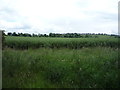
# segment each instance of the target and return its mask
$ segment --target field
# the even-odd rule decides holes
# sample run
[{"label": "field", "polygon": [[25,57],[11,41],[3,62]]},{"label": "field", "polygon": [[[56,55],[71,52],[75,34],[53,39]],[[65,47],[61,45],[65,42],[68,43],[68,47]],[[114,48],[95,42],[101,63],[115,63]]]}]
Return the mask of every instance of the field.
[{"label": "field", "polygon": [[111,37],[107,36],[96,38],[58,38],[28,37],[13,37],[7,36],[5,39],[5,46],[3,52],[3,88],[118,88],[119,86],[119,82],[118,75],[119,71],[118,66],[118,55],[119,53],[118,46],[120,46],[120,43],[118,42],[118,38]]},{"label": "field", "polygon": [[100,36],[100,38],[50,38],[40,37],[42,38],[36,37],[16,37],[12,36],[14,37],[10,36],[12,37],[6,37],[5,45],[8,47],[16,49],[23,49],[34,48],[32,49],[39,48],[44,48],[42,47],[47,48],[64,48],[77,49],[85,47],[100,47],[98,46],[107,47],[111,47],[118,48],[118,47],[120,44],[120,42],[118,42],[118,38],[111,37],[107,36]]}]

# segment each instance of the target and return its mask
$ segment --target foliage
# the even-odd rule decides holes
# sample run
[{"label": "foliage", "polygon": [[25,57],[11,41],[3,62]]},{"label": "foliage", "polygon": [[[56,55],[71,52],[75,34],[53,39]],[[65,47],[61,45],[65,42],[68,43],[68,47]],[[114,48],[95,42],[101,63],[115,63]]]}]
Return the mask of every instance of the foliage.
[{"label": "foliage", "polygon": [[117,88],[118,86],[118,66],[117,68],[118,60],[118,49],[106,48],[98,47],[96,48],[84,48],[79,50],[63,49],[49,49],[43,48],[39,49],[19,50],[9,49],[9,48],[4,50],[3,53],[3,88],[53,88],[57,87],[57,88],[61,87],[66,88]]},{"label": "foliage", "polygon": [[49,33],[49,35],[45,34],[35,34],[33,33],[32,35],[28,33],[18,33],[18,34],[15,32],[11,33],[13,32],[9,32],[8,31],[7,36],[17,36],[30,37],[55,37],[68,38],[98,38],[98,36],[107,36],[116,37],[120,37],[118,35],[112,34],[111,35],[100,33],[97,34],[93,33],[62,33],[64,34],[56,33]]},{"label": "foliage", "polygon": [[[69,38],[72,36],[68,35],[70,37],[68,38],[56,38],[52,37],[52,33],[50,38],[46,34],[46,37],[36,37],[36,35],[32,35],[31,37],[27,36],[6,36],[5,44],[5,48],[3,51],[3,60],[2,64],[3,68],[2,67],[3,73],[2,72],[3,80],[3,88],[62,88],[60,87],[67,88],[117,88],[120,86],[118,82],[119,82],[118,75],[119,71],[118,66],[119,50],[120,42],[118,42],[119,38],[115,36],[113,36],[95,35],[95,38],[90,38],[90,35],[88,35],[80,36],[83,38]],[[56,36],[59,37],[59,34]],[[76,36],[74,37],[77,37],[77,33]]]},{"label": "foliage", "polygon": [[118,42],[118,38],[110,37],[102,37],[102,36],[98,38],[50,38],[40,37],[42,38],[36,37],[19,37],[7,36],[6,39],[5,43],[6,47],[8,47],[17,49],[21,49],[36,48],[44,48],[42,47],[47,48],[64,48],[77,49],[87,47],[98,47],[100,46],[105,47],[109,47],[118,48],[120,46],[120,42]]}]

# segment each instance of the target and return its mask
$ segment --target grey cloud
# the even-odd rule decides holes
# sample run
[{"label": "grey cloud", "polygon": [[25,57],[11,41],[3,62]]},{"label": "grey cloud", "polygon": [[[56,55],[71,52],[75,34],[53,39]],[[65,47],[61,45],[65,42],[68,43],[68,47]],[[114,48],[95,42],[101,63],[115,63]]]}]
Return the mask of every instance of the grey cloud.
[{"label": "grey cloud", "polygon": [[100,17],[99,15],[100,18],[105,20],[108,21],[117,21],[118,19],[118,14],[116,13],[117,14],[113,13],[101,12],[99,13]]},{"label": "grey cloud", "polygon": [[[108,26],[109,28],[108,22],[114,23],[113,24],[117,22],[118,18],[116,13],[105,12],[104,10],[100,12],[101,11],[89,11],[89,8],[87,8],[89,4],[90,3],[86,3],[86,2],[91,0],[83,1],[85,0],[77,0],[76,5],[77,3],[78,12],[82,13],[88,16],[87,19],[81,19],[77,18],[74,16],[72,17],[58,16],[58,18],[53,18],[51,19],[46,17],[46,19],[43,18],[42,20],[41,17],[39,21],[43,20],[43,24],[44,22],[46,26],[40,27],[38,25],[38,29],[35,24],[37,22],[32,22],[31,17],[29,17],[29,18],[31,22],[28,21],[25,16],[20,16],[25,13],[23,13],[20,15],[18,14],[19,10],[18,10],[11,6],[12,7],[8,7],[5,5],[4,4],[2,8],[1,5],[2,5],[0,2],[0,19],[2,22],[2,20],[9,23],[16,22],[14,23],[19,23],[18,25],[16,24],[12,26],[14,27],[9,27],[9,25],[5,27],[7,30],[14,31],[19,31],[19,30],[23,31],[39,33],[39,32],[42,33],[59,32],[96,32],[97,28],[96,30],[96,27],[100,30],[97,32],[101,31],[105,31],[104,28]],[[103,26],[103,28],[100,27],[104,24],[105,25],[107,26]],[[39,16],[36,18],[39,19]],[[110,28],[108,29],[111,29],[111,25]],[[31,25],[29,24],[30,22],[31,24]],[[90,15],[90,19],[89,17]],[[116,27],[115,25],[114,27]]]},{"label": "grey cloud", "polygon": [[0,19],[2,19],[6,21],[15,21],[20,18],[18,18],[19,16],[18,14],[14,9],[10,8],[6,8],[8,7],[4,8],[1,8],[0,11]]},{"label": "grey cloud", "polygon": [[[31,29],[32,27],[29,23],[28,21],[24,21],[25,19],[24,18],[26,17],[21,17],[16,10],[13,9],[15,8],[5,7],[0,7],[0,22],[1,20],[0,24],[1,22],[0,28],[11,31],[18,31],[19,29],[28,30],[26,29]],[[3,24],[2,22],[3,20]],[[4,23],[5,21],[5,25]]]},{"label": "grey cloud", "polygon": [[[114,27],[117,27],[111,24],[116,22],[117,24],[117,17],[116,17],[117,15],[113,13],[98,12],[94,12],[92,13],[91,11],[90,16],[91,16],[95,14],[96,15],[92,17],[88,19],[89,18],[85,19],[77,19],[68,17],[60,18],[50,21],[49,20],[49,24],[54,24],[56,26],[61,27],[66,30],[63,32],[80,32],[78,33],[83,32],[92,32],[90,33],[95,32],[105,32],[106,30],[106,34],[109,30],[109,33],[111,29],[117,29]],[[56,29],[56,30],[53,31],[56,32],[58,31],[58,32],[60,31]]]},{"label": "grey cloud", "polygon": [[31,25],[27,24],[23,24],[25,23],[19,25],[15,25],[15,26],[11,28],[12,27],[9,28],[8,26],[8,29],[14,29],[15,30],[22,29],[26,30],[27,29],[31,29],[32,28]]},{"label": "grey cloud", "polygon": [[104,12],[98,11],[84,11],[84,13],[89,15],[90,16],[95,16],[93,18],[95,19],[93,20],[105,21],[103,22],[107,21],[105,22],[110,21],[115,21],[115,23],[118,19],[118,14],[116,13],[107,12],[103,11]]},{"label": "grey cloud", "polygon": [[15,29],[31,29],[32,28],[31,25],[25,24],[23,24],[23,25],[15,27]]}]

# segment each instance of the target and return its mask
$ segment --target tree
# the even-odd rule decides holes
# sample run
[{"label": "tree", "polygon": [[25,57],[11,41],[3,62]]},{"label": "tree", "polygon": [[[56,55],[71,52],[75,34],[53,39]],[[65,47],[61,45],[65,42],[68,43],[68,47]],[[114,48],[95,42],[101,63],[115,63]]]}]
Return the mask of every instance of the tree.
[{"label": "tree", "polygon": [[47,34],[44,34],[44,37],[47,37]]},{"label": "tree", "polygon": [[38,37],[38,35],[33,33],[32,36],[34,37]]},{"label": "tree", "polygon": [[13,32],[12,36],[17,36],[16,32]]},{"label": "tree", "polygon": [[51,37],[55,37],[55,34],[54,33],[50,33],[49,36]]},{"label": "tree", "polygon": [[9,36],[12,36],[12,33],[10,32],[9,31],[7,35]]}]

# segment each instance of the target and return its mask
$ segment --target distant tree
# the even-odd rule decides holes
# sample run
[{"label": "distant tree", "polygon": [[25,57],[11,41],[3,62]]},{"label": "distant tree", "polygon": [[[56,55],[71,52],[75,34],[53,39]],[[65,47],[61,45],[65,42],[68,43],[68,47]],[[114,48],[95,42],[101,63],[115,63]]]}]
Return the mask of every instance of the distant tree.
[{"label": "distant tree", "polygon": [[20,33],[16,34],[19,36],[20,36]]},{"label": "distant tree", "polygon": [[111,34],[111,36],[117,36],[115,34]]},{"label": "distant tree", "polygon": [[100,33],[97,34],[100,35]]},{"label": "distant tree", "polygon": [[26,37],[31,37],[31,34],[27,33],[22,34]]},{"label": "distant tree", "polygon": [[45,37],[47,37],[47,34],[42,35]]},{"label": "distant tree", "polygon": [[13,32],[12,36],[17,36],[16,32]]},{"label": "distant tree", "polygon": [[33,37],[38,37],[38,35],[33,33],[32,36]]},{"label": "distant tree", "polygon": [[24,36],[24,34],[22,33],[20,33],[20,36]]},{"label": "distant tree", "polygon": [[104,35],[107,35],[105,32]]},{"label": "distant tree", "polygon": [[74,37],[77,38],[81,38],[83,36],[77,33],[74,33]]},{"label": "distant tree", "polygon": [[55,33],[51,33],[50,32],[49,37],[55,37]]},{"label": "distant tree", "polygon": [[38,34],[38,37],[42,37],[42,34]]},{"label": "distant tree", "polygon": [[35,34],[33,32],[32,37],[35,37]]},{"label": "distant tree", "polygon": [[33,35],[29,34],[27,35],[30,37]]},{"label": "distant tree", "polygon": [[52,37],[52,33],[49,33],[49,37]]},{"label": "distant tree", "polygon": [[12,36],[12,33],[10,32],[7,33],[8,36]]}]

